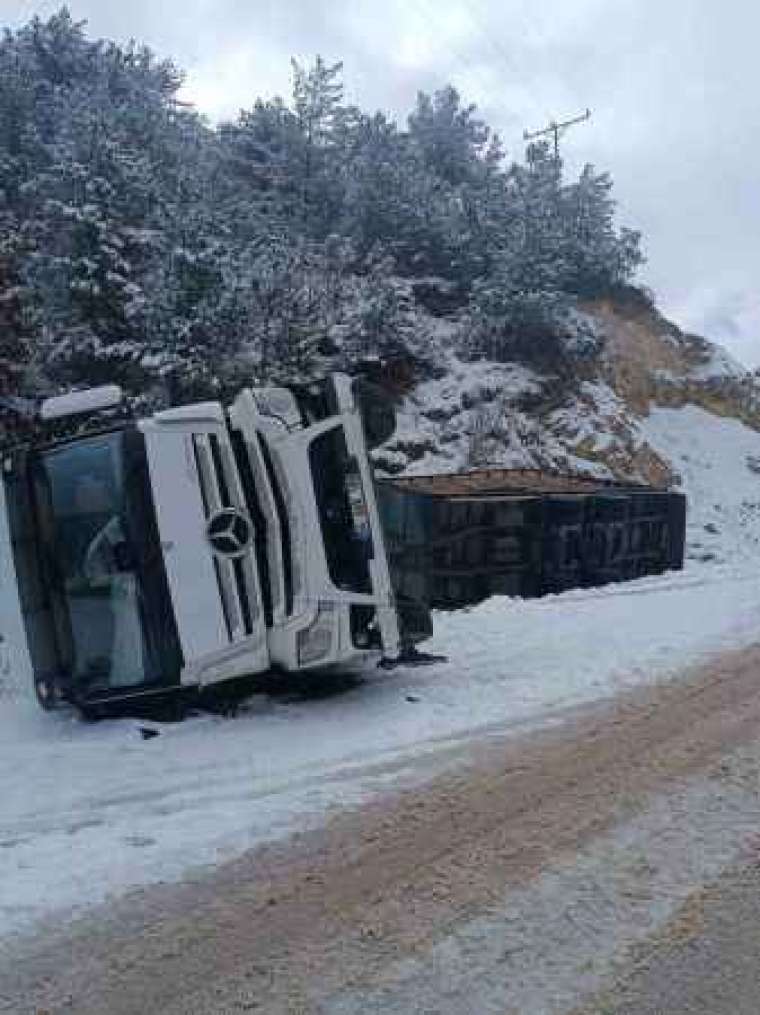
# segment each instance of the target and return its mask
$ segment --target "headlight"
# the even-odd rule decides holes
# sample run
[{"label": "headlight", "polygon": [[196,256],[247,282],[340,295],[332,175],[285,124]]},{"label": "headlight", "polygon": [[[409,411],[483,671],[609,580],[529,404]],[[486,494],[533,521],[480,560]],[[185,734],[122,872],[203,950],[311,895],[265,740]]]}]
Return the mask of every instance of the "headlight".
[{"label": "headlight", "polygon": [[330,654],[333,641],[333,632],[335,628],[335,618],[334,605],[327,603],[320,603],[316,619],[311,626],[298,632],[297,639],[298,661],[300,665],[306,665],[316,662]]}]

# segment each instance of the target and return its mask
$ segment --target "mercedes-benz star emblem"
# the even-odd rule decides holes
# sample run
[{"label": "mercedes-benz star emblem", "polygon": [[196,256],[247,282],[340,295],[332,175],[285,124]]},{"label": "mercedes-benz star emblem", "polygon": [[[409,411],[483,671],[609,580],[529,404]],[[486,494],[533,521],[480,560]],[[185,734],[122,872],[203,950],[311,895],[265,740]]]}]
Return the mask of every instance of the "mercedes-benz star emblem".
[{"label": "mercedes-benz star emblem", "polygon": [[210,519],[207,525],[207,537],[215,553],[221,556],[232,558],[241,556],[249,549],[253,536],[253,529],[251,521],[245,513],[235,508],[225,508],[214,514]]}]

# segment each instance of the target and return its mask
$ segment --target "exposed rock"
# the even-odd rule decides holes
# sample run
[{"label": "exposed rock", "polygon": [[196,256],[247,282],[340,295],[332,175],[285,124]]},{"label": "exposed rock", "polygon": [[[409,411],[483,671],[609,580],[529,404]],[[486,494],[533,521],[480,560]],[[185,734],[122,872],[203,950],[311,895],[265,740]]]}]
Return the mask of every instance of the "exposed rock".
[{"label": "exposed rock", "polygon": [[629,304],[611,300],[603,300],[584,306],[585,311],[599,322],[605,334],[605,344],[600,363],[602,376],[631,409],[645,415],[652,405],[679,407],[689,403],[698,405],[714,414],[738,419],[760,431],[760,380],[730,357],[726,351],[702,337],[682,331],[645,301]]},{"label": "exposed rock", "polygon": [[[679,407],[692,403],[714,414],[738,419],[760,431],[760,375],[747,371],[718,346],[701,337],[684,332],[660,314],[646,292],[627,287],[609,298],[581,305],[571,323],[584,340],[577,355],[572,354],[573,342],[566,343],[556,362],[541,362],[540,366],[479,360],[470,363],[445,352],[433,371],[408,388],[400,402],[396,433],[374,457],[378,467],[389,474],[450,472],[490,466],[550,469],[645,483],[660,487],[679,483],[678,464],[667,460],[643,438],[642,423],[654,406]],[[760,474],[760,456],[747,455],[747,469]],[[445,325],[454,331],[458,325],[449,318]]]}]

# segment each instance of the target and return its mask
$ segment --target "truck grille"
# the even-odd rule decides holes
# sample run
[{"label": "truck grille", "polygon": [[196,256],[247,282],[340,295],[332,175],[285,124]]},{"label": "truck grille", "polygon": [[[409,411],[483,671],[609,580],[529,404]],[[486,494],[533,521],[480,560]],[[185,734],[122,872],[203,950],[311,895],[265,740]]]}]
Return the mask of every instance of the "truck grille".
[{"label": "truck grille", "polygon": [[[228,636],[231,644],[251,636],[259,619],[259,589],[256,573],[254,547],[252,543],[237,556],[212,554]],[[214,434],[195,434],[192,439],[195,463],[207,522],[226,509],[234,509],[247,516],[246,507],[230,447]]]}]

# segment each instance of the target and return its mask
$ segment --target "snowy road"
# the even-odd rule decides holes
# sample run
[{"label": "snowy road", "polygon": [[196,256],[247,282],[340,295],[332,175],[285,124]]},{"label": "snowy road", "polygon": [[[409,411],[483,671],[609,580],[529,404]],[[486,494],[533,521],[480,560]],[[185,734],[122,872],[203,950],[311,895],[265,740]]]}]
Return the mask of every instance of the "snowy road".
[{"label": "snowy road", "polygon": [[389,674],[369,673],[353,686],[327,699],[287,702],[261,698],[234,721],[208,716],[164,728],[160,737],[143,742],[133,721],[85,725],[73,718],[39,714],[32,702],[0,700],[0,929],[5,933],[28,929],[45,916],[95,904],[134,886],[182,878],[189,870],[226,861],[261,843],[322,822],[327,812],[433,776],[449,766],[451,746],[545,724],[571,707],[607,697],[638,684],[661,680],[711,655],[760,640],[760,584],[754,568],[729,567],[687,571],[596,591],[581,591],[537,601],[493,600],[469,612],[437,616],[433,648],[449,655],[448,665]]},{"label": "snowy road", "polygon": [[[456,767],[421,787],[391,794],[354,810],[343,810],[321,828],[272,844],[177,884],[147,887],[73,922],[0,945],[0,1011],[20,1015],[144,1015],[234,1015],[249,1010],[275,1015],[409,1015],[412,1011],[446,1015],[567,1015],[600,991],[602,1003],[583,1012],[608,1012],[606,989],[633,954],[669,954],[673,944],[699,936],[702,887],[742,860],[757,864],[760,817],[760,646],[725,654],[669,683],[632,689],[607,702],[581,708],[552,728],[459,746]],[[657,984],[650,984],[651,1012],[686,1010],[667,1003]],[[751,941],[758,937],[751,913],[744,922]]]}]

